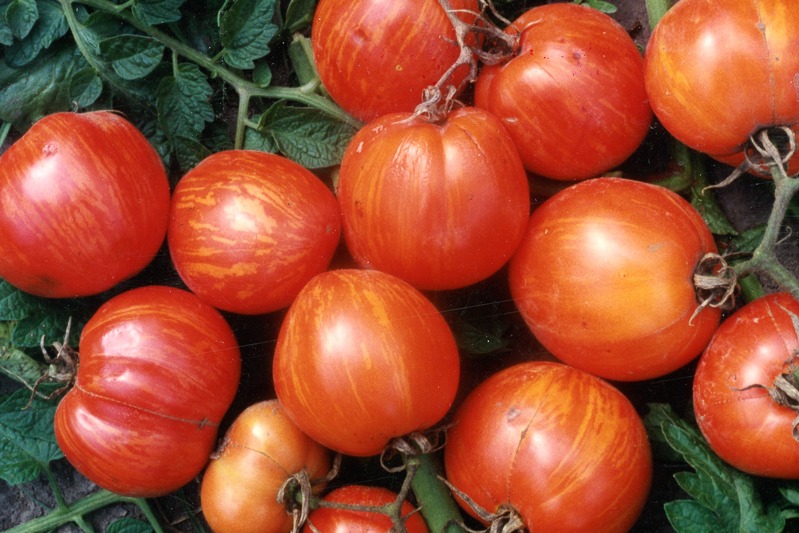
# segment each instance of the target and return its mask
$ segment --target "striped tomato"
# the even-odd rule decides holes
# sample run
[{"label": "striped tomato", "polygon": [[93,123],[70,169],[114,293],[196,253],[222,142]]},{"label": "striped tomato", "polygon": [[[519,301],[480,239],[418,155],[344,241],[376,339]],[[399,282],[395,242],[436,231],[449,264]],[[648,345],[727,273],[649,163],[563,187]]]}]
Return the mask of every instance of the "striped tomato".
[{"label": "striped tomato", "polygon": [[482,109],[467,107],[454,111],[439,124],[404,113],[385,115],[362,128],[352,140],[342,160],[337,193],[341,206],[345,238],[350,252],[361,266],[386,271],[421,289],[441,290],[464,287],[485,279],[500,269],[516,250],[524,233],[530,210],[529,189],[527,175],[512,139],[500,120]]},{"label": "striped tomato", "polygon": [[[303,529],[303,533],[333,532],[364,533],[383,531],[395,531],[391,518],[385,514],[321,506],[311,513],[307,523]],[[323,502],[334,504],[339,504],[378,507],[388,505],[397,501],[398,494],[386,488],[374,486],[360,485],[346,485],[333,490],[323,498]],[[402,517],[406,518],[403,523],[406,533],[428,533],[429,530],[421,514],[407,501],[403,501],[401,506],[400,513]]]},{"label": "striped tomato", "polygon": [[438,422],[448,411],[458,388],[460,368],[457,346],[447,323],[433,304],[414,288],[394,276],[375,270],[332,270],[316,276],[302,290],[288,311],[278,336],[273,363],[273,376],[276,393],[290,418],[309,436],[335,451],[354,456],[368,456],[380,453],[392,438],[427,429]]},{"label": "striped tomato", "polygon": [[[434,85],[459,56],[460,50],[456,44],[453,26],[437,0],[321,0],[315,12],[312,29],[312,41],[314,57],[321,81],[332,97],[341,107],[360,120],[367,122],[384,114],[396,112],[411,112],[423,100],[423,91],[429,86]],[[478,0],[450,0],[451,7],[456,10],[479,11]],[[457,86],[468,74],[468,67],[457,70],[451,82]],[[460,14],[464,20],[474,21],[474,15]]]},{"label": "striped tomato", "polygon": [[[288,418],[277,400],[266,400],[249,406],[237,416],[203,475],[200,494],[203,514],[215,533],[287,533],[292,530],[292,515],[276,500],[281,488],[290,477],[304,470],[310,480],[319,480],[325,477],[331,467],[330,452],[303,433]],[[319,492],[325,485],[317,484],[312,488]]]},{"label": "striped tomato", "polygon": [[512,366],[491,376],[469,394],[455,415],[445,449],[445,465],[448,480],[490,514],[511,507],[523,519],[528,531],[587,532],[627,532],[634,525],[646,502],[652,479],[652,460],[647,433],[634,407],[622,393],[601,379],[563,364],[548,362],[528,362]]},{"label": "striped tomato", "polygon": [[85,325],[80,340],[80,363],[73,387],[59,403],[55,418],[55,432],[58,443],[65,456],[76,469],[99,486],[120,494],[145,497],[163,495],[176,490],[194,478],[206,464],[216,442],[218,425],[233,399],[238,387],[241,363],[237,342],[231,329],[219,312],[184,290],[160,286],[148,286],[125,292],[107,301]]},{"label": "striped tomato", "polygon": [[173,196],[168,242],[173,263],[184,283],[204,301],[220,309],[245,314],[260,314],[287,307],[305,283],[313,276],[326,269],[339,242],[340,220],[338,205],[332,192],[313,174],[296,163],[278,155],[246,150],[230,150],[211,155],[184,176],[177,185]]},{"label": "striped tomato", "polygon": [[163,244],[168,222],[169,200],[169,184],[159,156],[143,135],[118,113],[99,111],[84,114],[60,113],[47,116],[36,123],[0,157],[0,277],[23,291],[46,297],[73,297],[97,294],[136,274],[148,265]]}]

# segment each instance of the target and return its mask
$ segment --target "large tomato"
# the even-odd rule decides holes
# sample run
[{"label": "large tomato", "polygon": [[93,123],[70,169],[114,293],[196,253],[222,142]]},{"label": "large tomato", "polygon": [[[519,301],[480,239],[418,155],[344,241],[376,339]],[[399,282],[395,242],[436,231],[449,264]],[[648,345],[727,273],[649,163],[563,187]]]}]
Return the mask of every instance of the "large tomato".
[{"label": "large tomato", "polygon": [[230,150],[211,155],[184,176],[177,185],[173,197],[168,235],[169,250],[174,264],[184,283],[204,301],[220,309],[245,314],[262,314],[286,307],[310,278],[327,268],[338,245],[340,232],[339,207],[333,194],[321,180],[299,165],[281,156],[256,151]]},{"label": "large tomato", "polygon": [[169,206],[169,185],[160,157],[144,136],[122,116],[111,112],[100,111],[83,114],[59,113],[47,116],[36,123],[0,157],[0,277],[23,291],[46,297],[76,297],[100,293],[137,273],[150,263],[162,245],[167,229]]},{"label": "large tomato", "polygon": [[[460,54],[452,24],[437,0],[320,0],[315,12],[312,29],[312,47],[320,79],[334,100],[345,110],[365,123],[381,115],[396,112],[411,112],[422,102],[424,89],[438,82],[440,77],[454,64]],[[473,22],[479,9],[478,0],[450,0],[452,10],[461,10],[458,16],[468,22]],[[468,75],[468,66],[456,71],[451,83],[456,86]],[[469,42],[474,45],[475,40],[470,37]]]},{"label": "large tomato", "polygon": [[453,335],[441,314],[421,293],[400,279],[379,271],[345,269],[328,271],[313,278],[302,290],[288,311],[278,336],[273,363],[273,376],[276,393],[290,418],[309,436],[335,451],[354,456],[370,456],[380,453],[392,438],[427,429],[442,419],[452,404],[459,382],[460,368],[458,352]]},{"label": "large tomato", "polygon": [[[303,433],[287,418],[278,400],[268,400],[251,405],[239,414],[227,432],[219,450],[214,455],[203,476],[200,494],[203,514],[215,533],[287,533],[292,530],[293,518],[277,500],[281,488],[290,477],[304,470],[311,481],[324,479],[331,467],[330,452]],[[321,482],[313,486],[314,494],[325,487]]]},{"label": "large tomato", "polygon": [[[320,506],[310,514],[307,524],[303,529],[303,533],[382,533],[393,530],[391,518],[383,513],[351,510],[324,506]],[[381,487],[361,485],[347,485],[329,492],[322,500],[327,503],[377,507],[394,503],[397,499],[398,495],[389,489]],[[422,517],[408,501],[404,501],[401,506],[402,517],[407,517],[404,523],[406,533],[428,533],[428,529]]]},{"label": "large tomato", "polygon": [[717,251],[713,237],[697,211],[679,195],[659,186],[618,178],[597,178],[576,184],[552,196],[533,212],[525,238],[510,263],[509,280],[512,296],[523,317],[535,336],[550,352],[563,361],[605,378],[628,381],[653,378],[678,369],[700,355],[720,322],[720,309],[708,307],[695,314],[699,305],[693,279],[694,272],[705,254]]},{"label": "large tomato", "polygon": [[737,311],[721,325],[699,361],[694,380],[694,408],[699,427],[713,450],[723,459],[737,468],[755,475],[784,478],[799,478],[799,442],[794,435],[793,428],[797,412],[784,404],[778,404],[768,391],[779,386],[778,380],[781,376],[796,388],[797,381],[796,372],[799,365],[799,331],[799,302],[787,293],[766,295],[746,305]]},{"label": "large tomato", "polygon": [[[744,0],[732,2],[719,2],[715,0],[681,0],[663,16],[650,38],[646,53],[646,85],[653,110],[666,129],[684,144],[728,163],[740,161],[751,136],[760,130],[774,126],[788,126],[796,133],[799,120],[799,103],[796,74],[799,70],[799,31],[799,13],[793,0]],[[793,157],[791,171],[799,170],[799,158]]]},{"label": "large tomato", "polygon": [[491,376],[470,393],[456,413],[445,447],[445,464],[448,481],[488,512],[497,512],[502,506],[510,506],[518,512],[530,531],[587,532],[626,532],[635,523],[646,501],[652,478],[652,459],[646,431],[633,406],[621,392],[602,380],[572,367],[553,362],[529,362],[515,365]]},{"label": "large tomato", "polygon": [[162,495],[174,491],[197,476],[206,464],[216,443],[218,425],[233,399],[238,385],[241,365],[238,344],[231,329],[220,313],[187,291],[161,286],[148,286],[124,292],[103,304],[84,327],[80,341],[80,362],[74,385],[58,405],[55,418],[55,435],[64,455],[77,470],[99,486],[120,494],[143,497]]},{"label": "large tomato", "polygon": [[483,68],[476,83],[475,103],[497,115],[508,128],[518,147],[526,168],[535,174],[559,180],[572,180],[597,176],[625,161],[639,146],[648,132],[652,117],[644,85],[643,59],[634,42],[622,27],[610,17],[592,8],[568,3],[556,3],[530,9],[505,30],[511,34],[519,33],[519,52],[507,62]]},{"label": "large tomato", "polygon": [[337,192],[342,212],[345,238],[350,251],[360,266],[387,271],[422,289],[449,289],[467,286],[490,276],[507,262],[523,236],[530,210],[529,189],[526,174],[513,142],[501,122],[486,111],[476,108],[462,108],[455,111],[442,123],[432,123],[423,118],[412,119],[409,114],[394,114],[382,117],[365,127],[353,138],[342,160]]}]

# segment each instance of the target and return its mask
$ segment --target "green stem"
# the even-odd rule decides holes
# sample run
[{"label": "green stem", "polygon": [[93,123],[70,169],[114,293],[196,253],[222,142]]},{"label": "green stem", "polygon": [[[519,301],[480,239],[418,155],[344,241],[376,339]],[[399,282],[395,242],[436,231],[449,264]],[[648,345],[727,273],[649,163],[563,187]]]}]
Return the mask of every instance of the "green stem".
[{"label": "green stem", "polygon": [[[338,120],[359,128],[363,124],[348,114],[331,100],[315,93],[309,92],[304,87],[283,87],[277,86],[261,87],[230,70],[203,54],[156,28],[140,22],[127,11],[121,11],[118,6],[106,0],[60,0],[67,17],[68,23],[81,52],[94,69],[101,73],[102,69],[79,35],[79,24],[74,15],[72,7],[73,3],[80,3],[98,10],[112,15],[136,28],[144,34],[158,41],[174,53],[194,63],[230,85],[247,104],[252,97],[280,100],[288,100],[317,109]],[[240,105],[237,125],[243,128],[248,110]],[[243,133],[237,131],[236,136],[237,140],[243,140]]]},{"label": "green stem", "polygon": [[653,183],[677,192],[682,192],[690,188],[694,184],[693,156],[692,152],[686,145],[672,138],[670,140],[671,155],[674,166],[674,173]]},{"label": "green stem", "polygon": [[2,146],[7,138],[10,132],[12,126],[11,122],[3,122],[0,126],[0,146]]},{"label": "green stem", "polygon": [[[134,503],[141,507],[139,499],[121,496],[105,490],[101,490],[77,501],[69,505],[59,506],[48,514],[7,530],[7,533],[31,533],[52,531],[62,525],[72,522],[80,524],[85,516],[94,511],[116,503]],[[157,533],[164,533],[154,515],[150,512],[147,517],[151,525]]]},{"label": "green stem", "polygon": [[411,484],[413,492],[421,508],[421,512],[431,532],[460,533],[465,530],[455,523],[462,520],[458,505],[453,498],[449,489],[437,476],[442,473],[439,461],[435,455],[429,453],[413,457],[409,460],[418,461],[418,468],[413,477]]}]

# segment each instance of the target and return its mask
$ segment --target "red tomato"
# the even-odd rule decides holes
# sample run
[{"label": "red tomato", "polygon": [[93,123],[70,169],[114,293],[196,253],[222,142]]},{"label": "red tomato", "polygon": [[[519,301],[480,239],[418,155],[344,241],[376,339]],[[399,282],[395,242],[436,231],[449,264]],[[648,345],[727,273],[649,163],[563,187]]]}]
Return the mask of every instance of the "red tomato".
[{"label": "red tomato", "polygon": [[[362,121],[368,122],[381,115],[396,112],[411,112],[422,102],[424,89],[438,82],[440,77],[454,64],[460,53],[452,24],[437,0],[321,0],[316,8],[312,28],[312,46],[319,77],[333,99],[346,111]],[[450,0],[453,10],[469,10],[472,14],[460,13],[459,18],[472,23],[479,9],[477,0]],[[450,84],[457,86],[468,75],[468,67],[457,69]],[[474,39],[470,38],[469,43],[474,44]]]},{"label": "red tomato", "polygon": [[277,155],[254,151],[230,150],[211,155],[184,176],[177,185],[173,197],[168,239],[172,260],[183,282],[205,302],[224,310],[244,314],[261,314],[287,307],[305,283],[328,266],[338,245],[340,233],[340,217],[338,204],[332,192],[312,173],[294,162]]},{"label": "red tomato", "polygon": [[[226,434],[220,448],[211,461],[204,474],[200,492],[203,514],[214,533],[289,533],[292,529],[293,521],[285,506],[277,502],[277,495],[287,479],[305,469],[310,480],[322,480],[331,468],[330,452],[301,432],[287,417],[278,401],[270,400],[254,404],[240,413]],[[315,492],[322,491],[323,484],[313,486]]]},{"label": "red tomato", "polygon": [[530,210],[529,189],[526,174],[513,142],[501,122],[485,111],[475,108],[462,108],[453,112],[443,124],[430,123],[423,118],[411,119],[409,114],[394,114],[382,117],[362,129],[353,139],[344,155],[339,175],[338,196],[341,206],[345,238],[350,251],[360,266],[386,271],[403,279],[418,288],[439,290],[465,287],[490,276],[505,264],[522,240]]},{"label": "red tomato", "polygon": [[55,298],[85,296],[99,293],[138,273],[151,262],[163,243],[168,222],[169,200],[169,184],[159,156],[143,135],[120,115],[111,112],[99,111],[84,114],[58,113],[43,118],[34,125],[0,157],[0,277],[22,290],[39,296]]},{"label": "red tomato", "polygon": [[[319,507],[311,513],[307,524],[303,529],[303,533],[383,533],[392,530],[392,520],[386,515],[372,512],[347,510],[328,507]],[[323,498],[324,502],[378,507],[390,504],[397,500],[397,494],[386,488],[358,485],[348,485],[332,491]],[[409,502],[405,501],[401,506],[402,516],[411,515],[404,523],[407,533],[428,533],[428,529],[420,513],[411,514],[416,510]]]},{"label": "red tomato", "polygon": [[187,291],[161,286],[149,286],[127,291],[106,302],[86,324],[80,338],[80,362],[74,386],[60,402],[55,415],[55,434],[61,450],[72,465],[94,483],[115,493],[140,497],[153,497],[175,491],[198,475],[207,462],[216,442],[218,425],[233,399],[238,386],[241,362],[237,342],[230,327],[219,313]]},{"label": "red tomato", "polygon": [[720,320],[720,309],[707,307],[692,318],[699,305],[692,276],[704,254],[717,251],[713,237],[699,214],[685,199],[662,187],[619,178],[598,178],[576,184],[554,195],[533,212],[525,239],[510,263],[509,278],[511,293],[526,323],[543,346],[562,361],[608,379],[628,381],[650,379],[678,369],[699,355],[708,343]]},{"label": "red tomato", "polygon": [[[792,0],[744,0],[733,2],[720,2],[713,0],[682,0],[664,15],[650,38],[646,54],[646,86],[654,112],[666,129],[684,144],[728,163],[739,162],[752,134],[772,126],[790,126],[796,133],[799,120],[799,103],[796,74],[799,70],[799,31],[799,11]],[[799,157],[794,157],[791,164],[791,172],[799,171]]]},{"label": "red tomato", "polygon": [[562,180],[573,180],[597,176],[625,161],[639,146],[648,132],[652,117],[644,85],[643,60],[633,40],[620,25],[607,15],[588,7],[567,3],[559,3],[531,8],[506,29],[507,34],[519,33],[520,45],[519,52],[506,63],[484,67],[476,81],[475,105],[487,109],[500,118],[513,136],[527,170],[545,177]]},{"label": "red tomato", "polygon": [[602,380],[572,367],[556,363],[539,361],[514,365],[490,377],[469,394],[455,415],[445,449],[445,466],[448,480],[488,512],[496,512],[502,505],[510,505],[520,514],[529,531],[590,532],[626,532],[635,523],[646,501],[652,478],[652,459],[646,431],[633,406],[621,392]]},{"label": "red tomato", "polygon": [[422,294],[401,280],[383,272],[345,269],[329,271],[313,278],[302,290],[290,308],[279,333],[273,363],[273,376],[276,393],[290,418],[308,435],[329,448],[346,455],[369,456],[379,454],[392,438],[427,429],[441,420],[452,404],[459,383],[460,363],[454,337],[442,315]]},{"label": "red tomato", "polygon": [[795,387],[799,348],[797,327],[799,312],[799,302],[786,293],[768,295],[752,302],[739,309],[720,326],[699,362],[694,379],[694,408],[698,424],[712,449],[723,459],[737,468],[755,475],[782,478],[799,478],[799,442],[793,436],[792,428],[798,412],[779,404],[771,397],[767,388],[772,388],[780,375],[787,374]]}]

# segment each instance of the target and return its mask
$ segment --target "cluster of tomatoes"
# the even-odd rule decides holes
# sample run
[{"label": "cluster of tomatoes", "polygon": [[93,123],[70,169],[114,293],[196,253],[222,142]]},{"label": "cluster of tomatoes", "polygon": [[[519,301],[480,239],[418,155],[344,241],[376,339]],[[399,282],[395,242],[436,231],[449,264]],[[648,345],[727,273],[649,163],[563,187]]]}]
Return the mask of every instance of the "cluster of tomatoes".
[{"label": "cluster of tomatoes", "polygon": [[[365,123],[345,152],[334,191],[313,173],[278,155],[240,150],[216,152],[183,176],[172,191],[157,152],[124,117],[108,111],[54,114],[39,121],[0,158],[0,277],[22,290],[51,299],[101,294],[147,267],[166,240],[174,269],[186,287],[141,286],[108,299],[82,329],[77,380],[58,406],[55,434],[68,460],[89,479],[114,492],[147,497],[171,493],[203,472],[203,515],[216,531],[290,531],[293,519],[275,499],[281,487],[295,472],[322,481],[331,467],[331,452],[357,457],[377,456],[396,439],[450,422],[443,454],[447,480],[472,501],[468,514],[512,508],[531,531],[627,531],[638,519],[652,480],[652,460],[646,432],[633,404],[610,383],[652,379],[679,369],[708,349],[697,371],[696,407],[713,448],[737,466],[762,475],[799,476],[799,446],[791,436],[792,411],[780,419],[786,436],[778,441],[790,472],[733,462],[743,446],[712,424],[729,418],[738,397],[769,403],[767,385],[786,370],[797,347],[798,303],[784,293],[755,302],[720,326],[721,310],[698,300],[693,273],[717,245],[700,215],[679,195],[652,184],[604,175],[628,159],[646,137],[654,114],[677,139],[726,163],[742,161],[749,136],[762,127],[799,123],[796,81],[799,14],[784,1],[738,2],[683,0],[666,15],[652,36],[645,58],[621,26],[599,11],[566,2],[532,8],[504,30],[516,45],[505,60],[482,68],[474,86],[474,101],[434,117],[414,111],[427,87],[434,85],[461,53],[457,43],[477,48],[480,31],[459,40],[450,16],[479,28],[479,0],[392,2],[321,0],[315,13],[312,40],[320,78],[336,103]],[[473,390],[461,391],[459,350],[450,326],[427,293],[464,288],[504,271],[513,301],[533,335],[557,360],[516,364],[486,378]],[[236,336],[221,311],[233,315],[284,313],[270,369],[277,397],[243,410],[217,447],[218,429],[239,388],[241,361]],[[755,351],[772,354],[757,377],[736,374],[728,360],[740,347],[743,327],[759,325],[745,337]],[[381,505],[396,497],[384,488],[348,487],[323,496],[333,501]],[[572,183],[531,211],[528,173]],[[739,36],[739,50],[715,49],[709,21]],[[326,508],[311,514],[308,523],[318,528],[353,515]],[[455,70],[447,82],[457,88],[470,72],[468,64]],[[744,105],[750,120],[731,125],[727,114]],[[332,267],[342,237],[350,263]],[[409,531],[426,530],[420,514],[404,522]],[[711,76],[745,77],[748,83],[711,82]],[[771,328],[782,344],[762,349]],[[689,69],[696,55],[709,58],[703,68]]]}]

